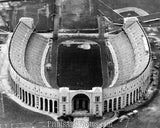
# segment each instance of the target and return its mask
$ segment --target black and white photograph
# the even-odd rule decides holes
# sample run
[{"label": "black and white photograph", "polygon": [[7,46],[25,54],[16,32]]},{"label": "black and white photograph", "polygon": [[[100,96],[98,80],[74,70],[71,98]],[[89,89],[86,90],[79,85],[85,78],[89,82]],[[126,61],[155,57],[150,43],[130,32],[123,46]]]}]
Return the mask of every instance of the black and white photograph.
[{"label": "black and white photograph", "polygon": [[0,128],[160,128],[160,32],[160,0],[0,0]]}]

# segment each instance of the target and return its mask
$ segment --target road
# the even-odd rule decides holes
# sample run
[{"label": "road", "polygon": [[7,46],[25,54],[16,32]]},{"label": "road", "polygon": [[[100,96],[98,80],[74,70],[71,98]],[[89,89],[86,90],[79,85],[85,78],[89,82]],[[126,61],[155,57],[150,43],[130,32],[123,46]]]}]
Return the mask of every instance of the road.
[{"label": "road", "polygon": [[[146,106],[140,109],[139,110],[139,111],[138,115],[136,115],[126,120],[125,120],[121,123],[119,122],[115,124],[113,124],[113,128],[160,128],[160,120],[159,122],[160,118],[160,93],[158,93],[156,97]],[[154,35],[155,37],[152,36],[152,38],[156,39],[156,41],[156,42],[154,42],[153,41],[151,47],[152,45],[152,51],[156,52],[157,58],[157,60],[155,60],[160,62],[160,51],[155,45],[156,43],[157,41],[160,46],[160,40],[159,36],[160,38],[160,33],[157,33]],[[154,45],[153,43],[155,43]],[[159,70],[160,72],[160,69]],[[159,77],[160,79],[160,76]]]}]

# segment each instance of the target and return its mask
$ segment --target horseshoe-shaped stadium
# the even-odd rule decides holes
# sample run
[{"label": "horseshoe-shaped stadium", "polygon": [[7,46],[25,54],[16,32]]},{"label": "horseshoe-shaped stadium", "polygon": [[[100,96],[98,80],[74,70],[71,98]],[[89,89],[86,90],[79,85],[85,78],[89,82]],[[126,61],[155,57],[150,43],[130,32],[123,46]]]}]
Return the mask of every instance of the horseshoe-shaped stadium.
[{"label": "horseshoe-shaped stadium", "polygon": [[33,111],[49,115],[56,119],[58,117],[64,115],[76,115],[80,111],[89,116],[92,115],[102,116],[108,112],[117,111],[130,106],[138,102],[146,91],[151,81],[150,77],[151,75],[152,63],[149,43],[146,35],[140,23],[136,20],[127,22],[123,25],[122,29],[113,34],[104,33],[103,39],[99,37],[99,32],[95,31],[86,32],[85,30],[82,32],[59,32],[58,40],[54,41],[51,37],[36,33],[33,27],[33,20],[29,18],[23,18],[18,24],[14,31],[10,41],[8,54],[9,60],[9,64],[10,84],[15,95],[25,107]]}]

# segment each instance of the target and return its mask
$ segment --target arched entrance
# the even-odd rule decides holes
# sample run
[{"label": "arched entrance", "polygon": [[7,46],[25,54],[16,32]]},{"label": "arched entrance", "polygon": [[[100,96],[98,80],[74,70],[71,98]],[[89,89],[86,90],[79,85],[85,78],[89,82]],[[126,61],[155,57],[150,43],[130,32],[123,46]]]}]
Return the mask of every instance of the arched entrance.
[{"label": "arched entrance", "polygon": [[89,112],[90,100],[91,99],[87,98],[89,97],[84,94],[78,94],[74,96],[72,100],[72,108],[73,112],[78,111],[85,111],[85,110]]}]

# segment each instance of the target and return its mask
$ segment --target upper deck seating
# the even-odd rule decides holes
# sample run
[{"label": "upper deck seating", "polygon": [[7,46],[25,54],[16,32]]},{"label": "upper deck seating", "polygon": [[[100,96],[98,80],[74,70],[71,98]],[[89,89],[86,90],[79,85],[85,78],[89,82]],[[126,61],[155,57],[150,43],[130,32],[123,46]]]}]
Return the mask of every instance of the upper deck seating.
[{"label": "upper deck seating", "polygon": [[29,73],[36,82],[41,85],[44,85],[43,80],[42,82],[41,71],[41,61],[43,52],[46,46],[48,41],[47,40],[47,39],[42,36],[39,35],[34,33],[31,37],[27,45],[25,57],[25,64],[27,69]]},{"label": "upper deck seating", "polygon": [[41,77],[41,61],[43,52],[47,44],[47,39],[42,36],[39,35],[34,33],[32,29],[22,22],[20,22],[17,26],[11,39],[9,51],[9,56],[11,63],[13,67],[17,72],[20,76],[30,81],[39,85],[44,85],[44,84]]},{"label": "upper deck seating", "polygon": [[135,65],[134,72],[131,77],[132,78],[138,75],[143,72],[143,71],[147,65],[149,60],[149,48],[147,40],[145,35],[139,24],[136,22],[135,22],[130,25],[130,26],[125,29],[124,29],[129,38],[131,43],[134,50],[135,58]]},{"label": "upper deck seating", "polygon": [[20,22],[15,30],[11,39],[9,51],[9,57],[12,65],[17,72],[18,74],[27,79],[32,80],[25,67],[24,58],[26,46],[31,35],[33,31],[32,29],[31,29],[26,25],[22,22]]},{"label": "upper deck seating", "polygon": [[114,37],[116,38],[111,38],[110,42],[115,52],[117,58],[118,64],[118,78],[115,84],[116,85],[120,85],[127,81],[131,76],[133,72],[134,66],[135,65],[134,54],[132,46],[129,41],[129,40],[125,34],[123,33],[125,32],[123,32],[119,33],[119,34]]}]

